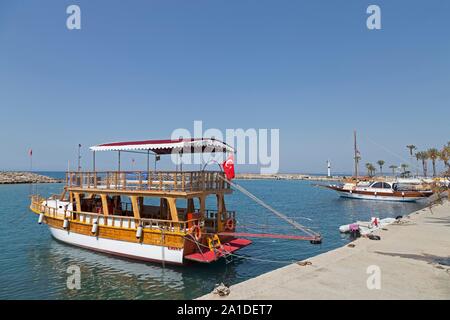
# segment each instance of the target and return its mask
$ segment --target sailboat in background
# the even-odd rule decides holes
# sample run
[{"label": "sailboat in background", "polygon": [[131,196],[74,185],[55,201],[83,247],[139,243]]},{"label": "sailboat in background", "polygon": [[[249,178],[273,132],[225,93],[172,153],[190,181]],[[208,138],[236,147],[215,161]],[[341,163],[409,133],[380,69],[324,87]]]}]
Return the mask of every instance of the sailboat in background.
[{"label": "sailboat in background", "polygon": [[356,131],[354,131],[354,168],[355,174],[353,179],[343,184],[337,185],[336,184],[324,186],[326,188],[336,191],[341,197],[357,199],[388,201],[413,202],[430,197],[433,193],[430,187],[421,181],[407,182],[409,181],[400,181],[395,178],[391,181],[381,177],[381,178],[375,180],[370,178],[360,178],[358,175],[358,169],[359,161],[361,158],[360,153],[357,147]]}]

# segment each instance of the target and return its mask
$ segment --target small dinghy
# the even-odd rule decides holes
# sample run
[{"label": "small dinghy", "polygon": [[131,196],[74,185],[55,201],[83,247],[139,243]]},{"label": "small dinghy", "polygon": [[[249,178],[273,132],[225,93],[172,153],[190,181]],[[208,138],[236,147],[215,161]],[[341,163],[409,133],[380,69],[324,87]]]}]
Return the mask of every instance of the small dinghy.
[{"label": "small dinghy", "polygon": [[340,226],[338,230],[342,233],[355,233],[359,232],[361,236],[362,235],[366,235],[395,222],[398,219],[393,218],[389,218],[381,219],[374,217],[372,217],[370,222],[364,222],[358,221],[354,223]]}]

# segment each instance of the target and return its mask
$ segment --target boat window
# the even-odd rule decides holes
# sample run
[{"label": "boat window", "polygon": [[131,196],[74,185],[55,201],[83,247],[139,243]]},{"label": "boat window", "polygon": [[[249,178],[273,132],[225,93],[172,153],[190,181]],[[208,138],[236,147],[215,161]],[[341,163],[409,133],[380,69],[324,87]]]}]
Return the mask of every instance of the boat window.
[{"label": "boat window", "polygon": [[373,186],[370,187],[375,188],[383,188],[383,183],[379,182],[377,182],[371,185]]},{"label": "boat window", "polygon": [[387,183],[383,183],[383,188],[390,189],[391,189],[391,185]]}]

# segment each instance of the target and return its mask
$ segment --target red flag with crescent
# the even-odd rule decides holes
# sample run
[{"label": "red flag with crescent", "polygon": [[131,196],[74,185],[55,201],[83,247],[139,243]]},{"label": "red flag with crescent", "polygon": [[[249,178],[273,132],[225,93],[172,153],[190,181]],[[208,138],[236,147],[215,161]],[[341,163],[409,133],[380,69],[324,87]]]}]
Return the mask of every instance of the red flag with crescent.
[{"label": "red flag with crescent", "polygon": [[31,157],[33,152],[32,149],[29,149],[29,156]]},{"label": "red flag with crescent", "polygon": [[223,162],[222,166],[227,179],[230,180],[231,180],[235,177],[234,164],[234,158],[232,154],[230,154],[226,161]]}]

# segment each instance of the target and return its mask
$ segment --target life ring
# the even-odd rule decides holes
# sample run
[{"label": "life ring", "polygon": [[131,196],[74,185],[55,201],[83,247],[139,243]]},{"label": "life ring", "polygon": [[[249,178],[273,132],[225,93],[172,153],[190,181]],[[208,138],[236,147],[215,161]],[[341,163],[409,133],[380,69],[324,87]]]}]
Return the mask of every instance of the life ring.
[{"label": "life ring", "polygon": [[234,219],[230,218],[226,221],[225,225],[225,229],[229,231],[235,230],[234,229],[235,226]]},{"label": "life ring", "polygon": [[201,228],[197,225],[195,225],[192,229],[192,234],[195,240],[198,241],[199,241],[202,235]]}]

